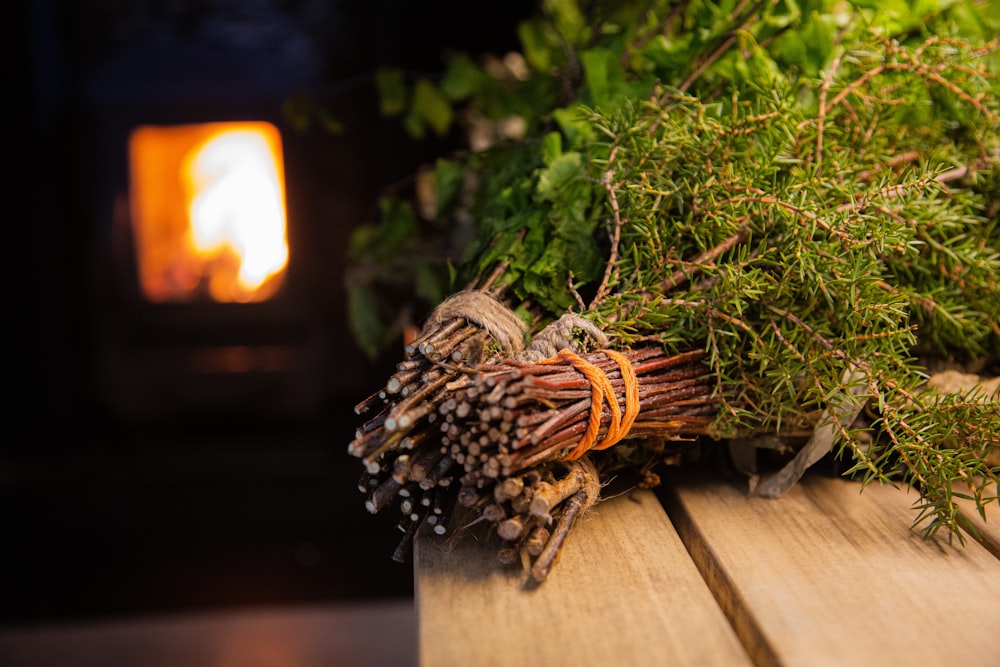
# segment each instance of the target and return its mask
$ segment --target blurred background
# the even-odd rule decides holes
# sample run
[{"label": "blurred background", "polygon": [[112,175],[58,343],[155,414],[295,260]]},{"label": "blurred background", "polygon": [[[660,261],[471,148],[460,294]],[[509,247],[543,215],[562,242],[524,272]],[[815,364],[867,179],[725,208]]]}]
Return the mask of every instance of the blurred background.
[{"label": "blurred background", "polygon": [[[12,625],[251,605],[365,601],[412,596],[412,568],[390,560],[399,535],[394,516],[369,516],[356,485],[362,466],[345,451],[359,423],[352,406],[383,384],[400,354],[369,360],[347,333],[344,284],[345,250],[351,227],[374,220],[377,195],[459,140],[455,137],[410,141],[396,119],[381,119],[371,75],[382,64],[418,73],[436,73],[447,50],[502,53],[515,47],[516,25],[533,3],[408,2],[404,0],[216,0],[37,0],[4,4],[14,95],[7,97],[14,180],[11,189],[14,267],[13,370],[0,463],[0,524],[3,528],[2,623]],[[191,153],[226,123],[239,121],[267,130],[250,145],[277,148],[278,163],[263,170],[285,180],[276,200],[204,204],[222,215],[199,233],[179,230],[172,214],[192,207],[191,185],[155,186],[167,165],[188,169]],[[237,210],[267,211],[275,201],[284,205],[275,237],[287,243],[253,281],[248,278],[252,241],[241,237],[228,216]],[[206,157],[201,171],[224,167]],[[238,239],[221,251],[222,237]]]}]

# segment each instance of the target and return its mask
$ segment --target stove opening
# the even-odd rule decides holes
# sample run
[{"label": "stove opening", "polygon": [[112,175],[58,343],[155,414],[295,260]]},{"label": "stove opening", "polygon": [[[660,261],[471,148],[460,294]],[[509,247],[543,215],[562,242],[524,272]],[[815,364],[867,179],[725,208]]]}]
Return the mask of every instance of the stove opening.
[{"label": "stove opening", "polygon": [[256,302],[271,299],[280,289],[289,260],[283,160],[280,131],[267,122],[218,122],[171,126],[140,126],[129,136],[130,209],[142,297],[153,303],[178,302]]}]

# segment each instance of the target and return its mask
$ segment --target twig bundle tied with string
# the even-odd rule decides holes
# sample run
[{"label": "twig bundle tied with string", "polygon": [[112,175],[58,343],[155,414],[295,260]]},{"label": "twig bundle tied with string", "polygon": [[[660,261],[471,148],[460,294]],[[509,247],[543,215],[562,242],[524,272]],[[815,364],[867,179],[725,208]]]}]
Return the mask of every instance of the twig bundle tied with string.
[{"label": "twig bundle tied with string", "polygon": [[718,408],[714,382],[703,363],[704,351],[667,355],[661,345],[649,344],[624,353],[606,348],[587,353],[577,352],[579,344],[569,336],[574,322],[592,333],[596,342],[607,342],[600,331],[578,318],[559,319],[538,335],[533,344],[513,357],[476,362],[484,341],[469,343],[486,335],[509,352],[519,349],[519,328],[504,307],[485,291],[465,291],[439,306],[383,390],[357,407],[361,414],[381,404],[381,410],[360,429],[348,450],[365,461],[366,473],[359,488],[368,495],[367,508],[375,514],[400,499],[402,540],[396,556],[402,559],[415,531],[425,522],[439,535],[448,532],[447,520],[459,506],[466,524],[489,523],[500,538],[499,557],[503,562],[537,560],[530,570],[535,581],[543,581],[576,517],[599,499],[600,475],[615,466],[614,459],[592,461],[587,453],[603,451],[627,438],[683,439],[704,433]]},{"label": "twig bundle tied with string", "polygon": [[[526,50],[480,66],[456,56],[439,82],[420,80],[422,101],[434,90],[471,124],[491,115],[499,141],[437,161],[431,173],[433,200],[419,218],[407,201],[383,199],[379,223],[359,229],[351,242],[358,268],[349,281],[357,338],[369,345],[390,339],[375,312],[400,313],[377,298],[409,281],[432,314],[383,389],[357,407],[366,420],[348,450],[365,464],[364,494],[373,513],[397,504],[402,511],[400,559],[420,524],[440,533],[465,525],[491,525],[502,561],[526,563],[536,579],[544,577],[576,516],[596,501],[602,484],[624,466],[645,475],[665,457],[663,442],[723,445],[755,494],[776,498],[828,453],[840,456],[862,483],[897,483],[918,489],[917,520],[928,538],[941,531],[961,541],[971,528],[958,501],[969,498],[981,514],[996,501],[1000,416],[995,396],[985,402],[958,391],[940,395],[927,391],[927,376],[942,363],[981,376],[1000,374],[1000,41],[988,3],[931,3],[937,9],[918,14],[835,0],[811,3],[739,2],[726,9],[675,1],[545,3],[544,14],[522,25]],[[778,472],[761,481],[757,463],[774,464],[773,450],[790,454]],[[426,103],[407,115],[408,128],[420,124]],[[440,244],[440,264],[417,263]],[[523,132],[503,134],[515,115]]]}]

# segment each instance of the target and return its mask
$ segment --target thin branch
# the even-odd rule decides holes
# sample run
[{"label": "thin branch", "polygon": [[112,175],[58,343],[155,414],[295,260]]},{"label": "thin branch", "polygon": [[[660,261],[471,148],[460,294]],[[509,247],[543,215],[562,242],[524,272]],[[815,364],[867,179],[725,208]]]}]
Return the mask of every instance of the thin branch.
[{"label": "thin branch", "polygon": [[608,193],[612,208],[614,225],[612,236],[612,244],[601,283],[595,295],[590,304],[590,309],[592,309],[605,298],[610,291],[611,277],[618,260],[618,251],[623,223],[616,193],[617,184],[611,184],[612,172],[610,168],[617,152],[617,145],[612,148],[608,161],[608,169],[601,180],[602,185]]},{"label": "thin branch", "polygon": [[[749,202],[766,204],[778,206],[805,218],[814,223],[819,227],[830,234],[838,237],[843,241],[847,241],[851,240],[850,235],[840,229],[836,229],[813,212],[772,196],[763,194],[759,195],[743,195],[731,198],[729,201],[734,203]],[[755,189],[747,189],[751,191],[763,192]]]},{"label": "thin branch", "polygon": [[688,263],[692,267],[691,271],[678,270],[661,283],[660,289],[664,293],[668,292],[689,279],[696,273],[715,264],[716,259],[739,243],[743,242],[747,239],[749,221],[745,219],[743,223],[739,228],[737,232],[710,249],[698,255]]},{"label": "thin branch", "polygon": [[822,164],[825,123],[827,111],[826,101],[829,89],[838,70],[843,54],[839,52],[832,62],[828,73],[821,86],[819,94],[819,106],[816,123],[817,123],[817,132],[816,145],[814,157],[815,162],[818,168]]}]

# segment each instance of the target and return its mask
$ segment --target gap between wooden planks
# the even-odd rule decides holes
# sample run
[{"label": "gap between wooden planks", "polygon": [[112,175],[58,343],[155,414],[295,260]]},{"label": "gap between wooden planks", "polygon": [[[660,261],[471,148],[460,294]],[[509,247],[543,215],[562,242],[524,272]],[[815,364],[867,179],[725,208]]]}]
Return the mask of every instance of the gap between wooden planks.
[{"label": "gap between wooden planks", "polygon": [[653,495],[644,491],[602,502],[578,523],[548,581],[536,590],[524,590],[520,571],[500,568],[496,560],[497,544],[466,539],[454,545],[425,535],[418,537],[415,564],[420,664],[425,667],[459,664],[494,665],[746,665],[981,665],[998,666],[996,637],[1000,637],[1000,562],[974,541],[961,548],[922,540],[911,528],[915,492],[858,485],[847,480],[810,476],[779,499],[750,498],[731,482],[679,472],[666,478],[672,483],[663,495],[689,553]]},{"label": "gap between wooden planks", "polygon": [[[861,492],[861,484],[838,478],[808,476],[779,499],[749,498],[732,483],[688,476],[678,470],[668,477],[666,503],[672,520],[756,665],[906,665],[910,667],[950,665],[1000,666],[1000,560],[976,542],[969,540],[964,548],[943,540],[927,541],[912,529],[916,491],[871,485]],[[993,535],[1000,514],[991,514]]]},{"label": "gap between wooden planks", "polygon": [[[1000,560],[1000,507],[995,503],[990,505],[987,509],[987,515],[988,521],[980,515],[974,503],[963,499],[961,502],[962,512],[969,520],[976,533],[970,533],[971,539],[980,543],[992,554]],[[995,483],[986,495],[1000,498],[1000,489]],[[956,491],[968,493],[967,489],[956,487]]]}]

